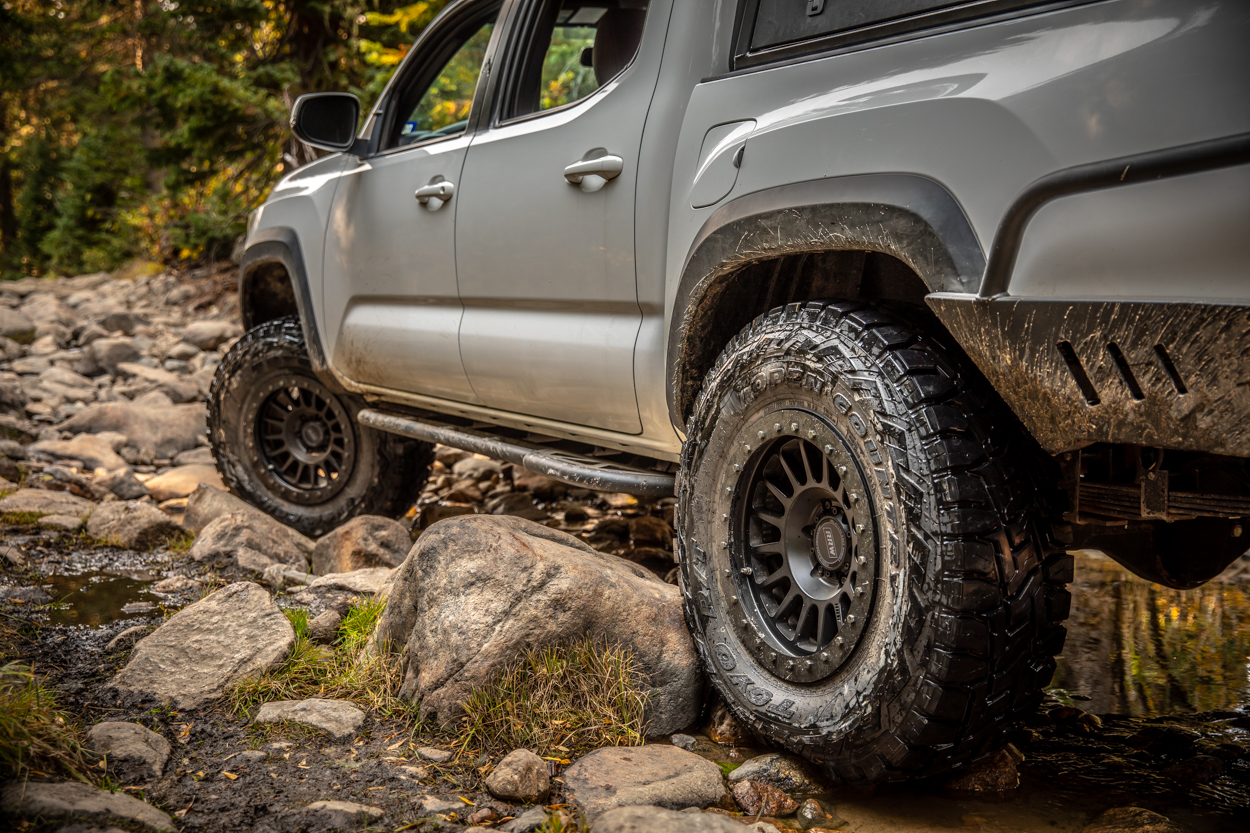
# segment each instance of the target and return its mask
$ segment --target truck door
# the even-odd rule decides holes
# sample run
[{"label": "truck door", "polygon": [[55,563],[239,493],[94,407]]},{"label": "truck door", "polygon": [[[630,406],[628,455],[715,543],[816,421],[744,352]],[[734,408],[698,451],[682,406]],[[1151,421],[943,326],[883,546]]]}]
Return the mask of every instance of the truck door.
[{"label": "truck door", "polygon": [[470,402],[475,400],[461,363],[457,338],[462,310],[456,287],[454,227],[458,179],[472,132],[481,71],[492,44],[502,0],[461,5],[435,23],[418,42],[392,82],[372,127],[379,135],[378,151],[341,174],[326,238],[324,300],[328,338],[327,353],[336,370],[360,384]]},{"label": "truck door", "polygon": [[634,256],[635,183],[643,127],[658,75],[668,3],[661,0],[536,0],[521,3],[502,56],[489,129],[479,131],[471,142],[458,193],[456,258],[461,298],[466,308],[460,331],[461,354],[472,387],[483,404],[503,410],[627,433],[641,432],[633,375],[633,352],[642,316],[637,299]]}]

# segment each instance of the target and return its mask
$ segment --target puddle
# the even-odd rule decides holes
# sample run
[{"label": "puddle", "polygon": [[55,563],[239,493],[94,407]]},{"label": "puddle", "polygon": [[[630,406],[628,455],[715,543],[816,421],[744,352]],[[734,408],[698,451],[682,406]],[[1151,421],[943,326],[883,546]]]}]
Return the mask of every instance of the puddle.
[{"label": "puddle", "polygon": [[143,614],[155,609],[161,599],[147,590],[154,579],[151,575],[139,572],[94,571],[73,575],[54,575],[46,577],[42,583],[56,603],[48,609],[48,625],[80,625],[95,627]]},{"label": "puddle", "polygon": [[1097,715],[1111,713],[1140,717],[1203,712],[1250,704],[1250,584],[1211,583],[1189,591],[1172,590],[1138,578],[1101,553],[1083,551],[1076,554],[1075,582],[1069,586],[1073,596],[1066,643],[1052,686],[1079,697],[1074,704]]}]

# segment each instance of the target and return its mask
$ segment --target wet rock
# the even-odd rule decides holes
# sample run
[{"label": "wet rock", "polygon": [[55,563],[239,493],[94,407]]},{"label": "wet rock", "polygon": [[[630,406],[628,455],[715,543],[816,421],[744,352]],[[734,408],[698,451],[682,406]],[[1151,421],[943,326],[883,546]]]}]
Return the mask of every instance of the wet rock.
[{"label": "wet rock", "polygon": [[753,735],[728,709],[723,700],[718,693],[713,692],[710,699],[711,705],[706,723],[702,728],[707,737],[715,743],[731,745],[742,745],[751,742]]},{"label": "wet rock", "polygon": [[97,367],[111,375],[117,375],[119,365],[123,363],[136,362],[141,356],[130,338],[117,337],[93,339],[87,352]]},{"label": "wet rock", "polygon": [[253,721],[259,724],[289,721],[312,727],[324,731],[336,740],[342,741],[354,739],[364,721],[365,713],[348,701],[314,698],[298,701],[276,701],[263,704]]},{"label": "wet rock", "polygon": [[495,797],[509,801],[520,801],[526,803],[534,803],[546,796],[550,789],[550,777],[546,762],[532,751],[525,749],[516,749],[504,757],[485,780],[486,789]]},{"label": "wet rock", "polygon": [[38,459],[69,460],[80,461],[88,471],[100,468],[111,470],[127,468],[127,462],[117,454],[117,449],[127,444],[124,435],[113,433],[105,434],[80,434],[69,440],[45,440],[34,443],[28,449],[28,453]]},{"label": "wet rock", "polygon": [[1019,785],[1017,766],[1025,757],[1010,743],[1005,748],[971,763],[966,769],[953,775],[944,785],[948,789],[957,791],[978,792],[1004,792],[1016,789]]},{"label": "wet rock", "polygon": [[1183,829],[1166,817],[1140,807],[1121,807],[1107,810],[1086,827],[1081,833],[1184,833]]},{"label": "wet rock", "polygon": [[504,515],[537,521],[544,520],[548,517],[547,513],[536,506],[531,496],[527,494],[518,492],[508,492],[492,498],[486,502],[485,507],[488,513],[494,515]]},{"label": "wet rock", "polygon": [[1192,753],[1201,737],[1197,732],[1179,727],[1169,726],[1147,726],[1128,738],[1126,742],[1129,746],[1154,754],[1161,754],[1184,758]]},{"label": "wet rock", "polygon": [[470,481],[463,481],[454,485],[444,498],[450,502],[463,503],[475,503],[480,502],[483,498],[483,494],[476,484]]},{"label": "wet rock", "polygon": [[383,588],[394,572],[393,568],[376,567],[357,570],[351,572],[330,574],[316,579],[309,584],[309,590],[340,590],[363,595],[375,595]]},{"label": "wet rock", "polygon": [[109,772],[115,778],[125,783],[133,783],[150,781],[160,777],[170,756],[170,745],[165,738],[141,725],[127,722],[103,722],[92,727],[88,733],[88,741],[93,750],[106,757]]},{"label": "wet rock", "polygon": [[682,734],[673,734],[670,740],[672,745],[687,751],[693,751],[698,744],[696,739],[690,735]]},{"label": "wet rock", "polygon": [[379,820],[385,816],[384,811],[377,807],[344,801],[321,800],[310,803],[300,814],[306,816],[311,815],[316,817],[315,826],[336,830],[345,830],[363,826]]},{"label": "wet rock", "polygon": [[720,766],[696,755],[667,745],[650,745],[636,748],[609,747],[594,751],[572,764],[562,775],[570,802],[592,820],[613,807],[651,805],[673,809],[708,806],[721,803],[726,797]]},{"label": "wet rock", "polygon": [[124,435],[130,445],[157,458],[169,458],[183,450],[195,448],[206,431],[206,410],[203,404],[174,405],[169,398],[156,392],[133,402],[109,402],[93,404],[61,424],[58,428],[71,434],[117,432]]},{"label": "wet rock", "polygon": [[146,482],[145,485],[155,500],[161,502],[177,498],[187,497],[193,493],[201,483],[223,490],[226,486],[214,465],[193,464],[176,467]]},{"label": "wet rock", "polygon": [[337,633],[343,618],[342,614],[334,609],[327,609],[309,621],[307,625],[307,637],[313,641],[327,644],[333,642],[337,637]]},{"label": "wet rock", "polygon": [[42,588],[36,586],[20,587],[2,586],[0,590],[0,602],[5,602],[23,604],[47,604],[53,600]]},{"label": "wet rock", "polygon": [[125,700],[170,703],[179,710],[195,709],[221,696],[230,685],[248,675],[270,669],[285,660],[295,639],[290,623],[263,588],[247,581],[229,585],[180,611],[138,644],[127,665],[107,685]]},{"label": "wet rock", "polygon": [[213,562],[225,560],[236,560],[241,550],[251,550],[277,562],[306,569],[305,553],[294,538],[300,534],[271,518],[253,511],[223,515],[202,528],[189,552],[190,557],[197,562]]},{"label": "wet rock", "polygon": [[47,819],[76,818],[102,822],[113,821],[157,831],[172,831],[174,827],[168,815],[148,804],[122,792],[112,793],[81,782],[27,782],[11,782],[0,791],[0,806],[7,812],[19,817]]},{"label": "wet rock", "polygon": [[21,312],[4,306],[0,306],[0,336],[10,339],[20,344],[30,344],[35,338],[35,323],[27,316]]},{"label": "wet rock", "polygon": [[1219,777],[1224,772],[1224,764],[1219,758],[1209,755],[1197,755],[1166,767],[1162,772],[1164,776],[1185,785],[1194,786],[1207,783]]},{"label": "wet rock", "polygon": [[425,531],[386,589],[391,599],[376,631],[374,642],[406,647],[402,695],[421,702],[422,715],[447,723],[460,714],[460,702],[514,660],[519,650],[563,644],[571,633],[602,639],[630,650],[651,687],[647,718],[649,732],[659,735],[679,730],[690,724],[701,707],[702,673],[682,616],[680,592],[637,566],[594,550],[570,535],[519,518],[476,516],[446,520]]},{"label": "wet rock", "polygon": [[537,500],[549,501],[558,499],[566,494],[568,489],[567,484],[539,474],[534,473],[522,468],[513,467],[513,486],[516,491],[531,493]]},{"label": "wet rock", "polygon": [[819,778],[810,766],[791,757],[776,753],[768,753],[748,760],[734,770],[728,777],[729,783],[734,784],[748,780],[766,784],[789,793],[811,793],[820,791]]},{"label": "wet rock", "polygon": [[422,508],[420,519],[421,528],[428,528],[438,522],[449,518],[476,514],[477,510],[475,506],[464,504],[431,503]]},{"label": "wet rock", "polygon": [[421,760],[429,761],[435,763],[445,763],[452,760],[455,756],[454,752],[430,747],[420,747],[415,751]]},{"label": "wet rock", "polygon": [[635,546],[648,546],[667,547],[671,545],[674,533],[670,525],[662,519],[650,516],[641,516],[630,519],[628,523],[629,534]]},{"label": "wet rock", "polygon": [[89,501],[65,492],[25,488],[12,493],[0,500],[0,514],[29,514],[37,516],[46,515],[68,515],[82,518],[92,511],[94,505]]},{"label": "wet rock", "polygon": [[471,480],[475,482],[489,480],[494,476],[503,473],[503,464],[493,459],[473,455],[458,460],[451,467],[452,473],[458,478]]},{"label": "wet rock", "polygon": [[241,335],[241,327],[232,322],[220,321],[197,321],[184,328],[181,334],[181,340],[202,350],[212,350],[234,337]]},{"label": "wet rock", "polygon": [[745,833],[749,829],[739,822],[720,814],[678,812],[658,806],[622,806],[603,812],[594,823],[594,833]]},{"label": "wet rock", "polygon": [[318,575],[350,572],[364,568],[382,567],[393,568],[402,563],[412,546],[411,536],[406,528],[394,520],[379,516],[361,515],[318,539],[312,554],[312,572]]},{"label": "wet rock", "polygon": [[843,819],[835,813],[828,810],[820,801],[813,799],[808,799],[801,803],[794,816],[804,828],[835,828],[844,823]]},{"label": "wet rock", "polygon": [[749,780],[739,780],[732,789],[732,794],[739,807],[748,815],[778,817],[788,815],[798,809],[798,804],[788,795],[777,788],[761,782]]},{"label": "wet rock", "polygon": [[151,628],[146,625],[137,625],[126,628],[111,639],[107,644],[105,648],[106,651],[112,651],[124,647],[129,647]]},{"label": "wet rock", "polygon": [[123,500],[135,500],[150,495],[146,485],[137,479],[132,469],[128,465],[112,471],[97,471],[95,483]]},{"label": "wet rock", "polygon": [[93,538],[113,542],[126,549],[145,551],[157,547],[186,532],[184,528],[158,509],[149,504],[136,501],[119,501],[101,504],[94,509],[87,520],[86,531]]}]

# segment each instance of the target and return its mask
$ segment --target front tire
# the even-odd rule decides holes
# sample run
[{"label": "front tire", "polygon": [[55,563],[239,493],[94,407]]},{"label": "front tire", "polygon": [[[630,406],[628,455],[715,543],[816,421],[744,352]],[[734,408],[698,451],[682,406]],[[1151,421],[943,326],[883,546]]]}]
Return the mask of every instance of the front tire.
[{"label": "front tire", "polygon": [[857,304],[811,303],[777,309],[759,318],[731,342],[708,375],[691,417],[679,481],[679,540],[686,613],[709,676],[735,714],[759,734],[822,764],[837,781],[848,783],[922,776],[953,768],[998,748],[1019,718],[1036,707],[1063,642],[1072,556],[1048,549],[1048,527],[1031,474],[1036,456],[1016,422],[938,342],[893,315]]},{"label": "front tire", "polygon": [[261,510],[310,537],[318,537],[360,514],[394,515],[405,511],[417,500],[433,459],[432,445],[366,429],[356,424],[356,415],[363,405],[357,398],[330,391],[312,372],[299,319],[283,318],[257,325],[234,345],[217,368],[210,391],[208,422],[210,443],[218,469],[230,490]]}]

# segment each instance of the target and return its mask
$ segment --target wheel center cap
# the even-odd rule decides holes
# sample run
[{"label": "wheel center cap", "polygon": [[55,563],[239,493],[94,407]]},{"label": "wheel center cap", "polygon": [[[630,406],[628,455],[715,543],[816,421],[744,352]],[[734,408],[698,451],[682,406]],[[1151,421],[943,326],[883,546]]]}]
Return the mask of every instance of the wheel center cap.
[{"label": "wheel center cap", "polygon": [[837,518],[825,517],[818,522],[812,534],[814,555],[821,566],[828,570],[837,571],[844,567],[849,556],[849,542],[847,533],[843,525]]},{"label": "wheel center cap", "polygon": [[325,432],[323,426],[317,422],[308,422],[302,428],[300,434],[302,441],[310,448],[314,448],[320,445],[325,438]]}]

